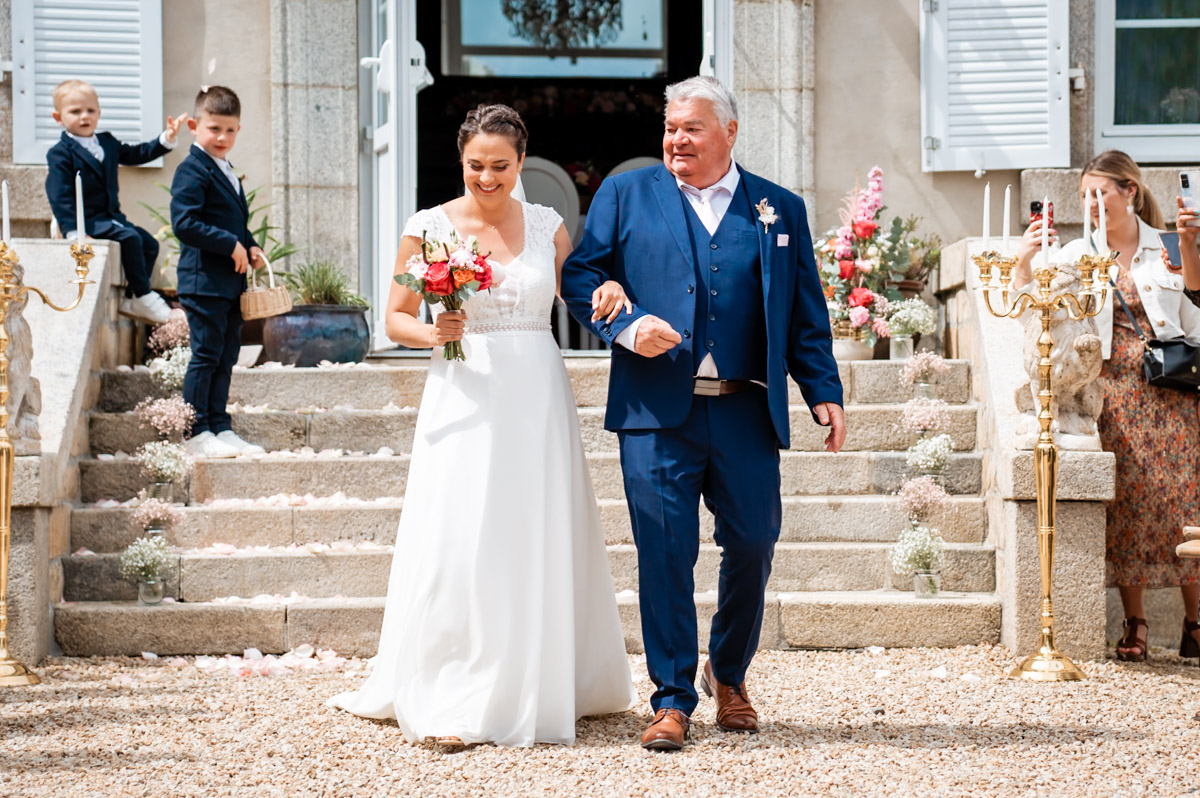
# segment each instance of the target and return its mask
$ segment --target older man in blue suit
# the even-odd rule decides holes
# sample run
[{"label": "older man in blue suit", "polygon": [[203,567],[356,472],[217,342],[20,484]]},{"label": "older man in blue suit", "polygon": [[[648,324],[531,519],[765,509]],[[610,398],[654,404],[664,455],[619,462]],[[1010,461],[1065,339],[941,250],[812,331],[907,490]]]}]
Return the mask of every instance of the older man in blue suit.
[{"label": "older man in blue suit", "polygon": [[[682,749],[699,695],[694,685],[698,662],[693,570],[699,552],[699,503],[702,499],[716,517],[715,541],[722,549],[718,597],[701,687],[717,701],[717,724],[726,731],[757,732],[759,723],[745,687],[745,674],[757,648],[772,557],[781,522],[779,450],[790,445],[786,375],[796,380],[816,422],[830,427],[826,449],[836,453],[844,443],[843,396],[803,201],[791,192],[742,169],[730,158],[738,130],[735,99],[719,81],[699,76],[668,87],[663,144],[664,164],[612,177],[602,184],[589,211],[583,240],[564,264],[561,293],[573,315],[613,347],[606,427],[618,433],[625,486],[639,558],[640,606],[648,671],[657,688],[651,699],[655,717],[640,739],[643,746],[657,751]],[[622,283],[633,309],[612,322],[591,320],[593,291],[609,278]]]}]

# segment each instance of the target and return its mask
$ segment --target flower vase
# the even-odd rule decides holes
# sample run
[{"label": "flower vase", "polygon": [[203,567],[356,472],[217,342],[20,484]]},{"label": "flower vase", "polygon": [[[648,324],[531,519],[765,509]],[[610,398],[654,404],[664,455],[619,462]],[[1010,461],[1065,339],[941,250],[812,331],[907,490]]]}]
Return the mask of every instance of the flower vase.
[{"label": "flower vase", "polygon": [[159,580],[139,580],[138,585],[138,602],[139,606],[153,606],[161,604],[163,599],[163,583]]},{"label": "flower vase", "polygon": [[917,572],[913,577],[914,594],[916,598],[934,598],[938,596],[940,592],[940,574],[935,572]]},{"label": "flower vase", "polygon": [[945,487],[944,474],[944,470],[939,470],[935,471],[922,471],[920,476],[927,477],[940,487]]},{"label": "flower vase", "polygon": [[892,335],[889,340],[889,356],[891,360],[898,361],[906,360],[912,357],[913,353],[913,337],[910,335]]},{"label": "flower vase", "polygon": [[833,322],[832,328],[833,338],[833,352],[835,359],[840,361],[857,360],[871,360],[874,356],[874,346],[866,342],[866,331],[861,327],[852,327],[849,321],[844,319]]},{"label": "flower vase", "polygon": [[145,528],[145,532],[147,536],[165,538],[167,533],[167,527],[164,525],[158,525],[156,526],[150,526]]},{"label": "flower vase", "polygon": [[937,389],[935,383],[919,381],[914,384],[914,398],[918,398],[933,399],[937,398]]},{"label": "flower vase", "polygon": [[161,500],[168,503],[173,502],[173,483],[168,481],[154,481],[149,490],[149,497]]}]

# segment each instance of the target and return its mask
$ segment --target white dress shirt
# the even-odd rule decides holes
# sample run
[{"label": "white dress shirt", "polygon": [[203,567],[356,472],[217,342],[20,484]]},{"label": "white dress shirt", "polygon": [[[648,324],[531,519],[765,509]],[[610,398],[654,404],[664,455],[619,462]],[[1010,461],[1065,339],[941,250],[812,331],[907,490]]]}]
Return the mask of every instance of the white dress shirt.
[{"label": "white dress shirt", "polygon": [[229,180],[233,188],[235,195],[241,196],[241,184],[228,160],[223,158],[218,158],[207,152],[204,148],[193,142],[193,148],[207,156],[216,163]]},{"label": "white dress shirt", "polygon": [[[731,158],[730,167],[723,177],[715,183],[705,188],[696,188],[676,177],[677,185],[710,235],[714,235],[731,203],[733,194],[740,182],[740,173]],[[643,320],[648,317],[643,316],[633,322],[615,337],[614,342],[632,351],[635,343],[637,330]],[[719,374],[712,354],[708,353],[699,368],[696,376],[711,378],[717,378]]]},{"label": "white dress shirt", "polygon": [[[67,135],[78,143],[92,155],[98,162],[103,163],[105,158],[103,149],[97,140],[95,135],[91,136],[80,136],[73,134],[68,131]],[[159,142],[164,147],[169,150],[174,150],[178,144],[178,140],[168,140],[166,129],[160,133]]]}]

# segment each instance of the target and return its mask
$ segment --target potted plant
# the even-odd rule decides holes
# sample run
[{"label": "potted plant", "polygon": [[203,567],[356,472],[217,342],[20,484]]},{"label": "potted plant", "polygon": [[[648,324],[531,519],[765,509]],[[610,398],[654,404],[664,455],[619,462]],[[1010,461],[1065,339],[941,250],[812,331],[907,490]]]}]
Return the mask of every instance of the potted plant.
[{"label": "potted plant", "polygon": [[125,549],[120,558],[119,565],[121,575],[131,581],[136,581],[138,588],[138,604],[144,606],[161,604],[163,594],[163,580],[171,552],[166,540],[162,536],[140,537]]},{"label": "potted plant", "polygon": [[913,523],[901,532],[890,554],[890,560],[893,570],[899,576],[913,576],[914,593],[919,598],[932,598],[940,593],[940,572],[943,562],[944,542],[936,530],[928,526]]},{"label": "potted plant", "polygon": [[264,355],[267,360],[300,367],[313,367],[323,361],[338,362],[360,362],[369,351],[370,335],[367,319],[368,302],[351,289],[348,276],[337,264],[327,261],[313,261],[301,265],[295,271],[284,276],[293,298],[293,308],[289,313],[265,319],[263,337]]},{"label": "potted plant", "polygon": [[141,500],[133,512],[133,524],[152,537],[165,537],[170,528],[183,522],[183,511],[174,505],[157,498],[150,497],[143,492]]},{"label": "potted plant", "polygon": [[144,444],[136,454],[136,459],[141,465],[142,474],[153,482],[149,492],[150,497],[171,501],[172,487],[175,482],[185,477],[191,470],[192,462],[181,444],[165,441],[152,441]]}]

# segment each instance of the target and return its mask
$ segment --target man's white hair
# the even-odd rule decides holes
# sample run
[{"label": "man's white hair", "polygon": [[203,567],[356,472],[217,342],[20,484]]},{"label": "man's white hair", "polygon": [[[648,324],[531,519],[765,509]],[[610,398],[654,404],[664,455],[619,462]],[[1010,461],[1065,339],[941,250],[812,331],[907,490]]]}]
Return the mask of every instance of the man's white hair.
[{"label": "man's white hair", "polygon": [[705,76],[697,76],[666,86],[665,95],[667,107],[677,101],[702,100],[709,102],[723,127],[738,118],[736,101],[732,92],[715,77]]}]

